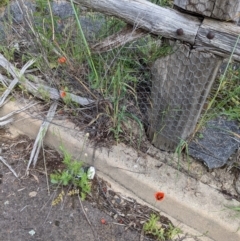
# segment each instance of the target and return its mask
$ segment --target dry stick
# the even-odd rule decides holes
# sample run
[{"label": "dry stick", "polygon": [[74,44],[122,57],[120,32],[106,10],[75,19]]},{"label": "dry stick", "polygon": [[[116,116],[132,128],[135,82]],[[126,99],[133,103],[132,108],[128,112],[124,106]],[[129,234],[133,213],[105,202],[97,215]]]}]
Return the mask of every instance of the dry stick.
[{"label": "dry stick", "polygon": [[[51,195],[50,196],[46,203],[41,207],[40,211],[42,211],[46,206],[49,202],[50,201],[55,199],[57,195],[57,191],[60,185],[59,183],[58,185],[54,191],[52,192],[55,192]],[[46,220],[43,222],[45,223],[49,215],[48,213]],[[52,205],[51,206],[52,208]]]},{"label": "dry stick", "polygon": [[95,238],[95,239],[99,240],[99,238],[95,232],[95,230],[94,230],[90,221],[91,220],[89,220],[84,208],[80,197],[78,193],[78,197],[82,210],[87,221],[90,226],[90,227],[92,230],[93,234]]},{"label": "dry stick", "polygon": [[18,110],[10,112],[10,113],[0,118],[0,122],[1,121],[5,120],[11,117],[15,114],[17,114],[25,110],[34,106],[38,104],[39,103],[29,103],[29,104],[22,108]]},{"label": "dry stick", "polygon": [[18,176],[14,170],[12,168],[2,156],[0,156],[0,160],[5,164],[14,175],[17,179],[18,177]]},{"label": "dry stick", "polygon": [[[50,195],[50,192],[49,183],[47,170],[46,161],[44,148],[43,148],[42,149],[43,155],[43,159],[45,171],[46,180],[47,184],[48,195]],[[42,140],[41,143],[42,141],[41,146],[43,147],[43,142]]]},{"label": "dry stick", "polygon": [[22,108],[18,110],[10,112],[10,113],[0,118],[0,126],[3,126],[13,121],[15,119],[9,117],[13,117],[12,116],[19,113],[39,103],[30,104],[32,103],[29,104]]},{"label": "dry stick", "polygon": [[8,71],[14,78],[11,82],[7,89],[4,92],[0,99],[0,107],[3,105],[6,99],[11,92],[14,88],[18,82],[20,82],[22,77],[24,73],[27,69],[29,67],[37,60],[33,59],[29,61],[24,65],[20,71],[11,64],[4,56],[0,54],[0,65]]},{"label": "dry stick", "polygon": [[56,40],[55,39],[55,31],[53,18],[52,7],[49,0],[48,1],[49,10],[51,18],[52,30],[52,41]]},{"label": "dry stick", "polygon": [[[4,87],[7,87],[8,85],[7,81],[6,81],[4,76],[0,73],[0,81]],[[9,80],[9,82],[10,82],[10,81]]]},{"label": "dry stick", "polygon": [[0,122],[0,127],[6,126],[7,125],[13,121],[13,118],[10,118],[10,119],[3,121]]},{"label": "dry stick", "polygon": [[46,133],[50,123],[52,120],[55,114],[58,103],[56,102],[54,102],[51,106],[48,112],[46,119],[42,124],[39,131],[34,144],[30,157],[27,167],[26,171],[26,175],[28,175],[28,171],[30,166],[33,160],[33,163],[34,167],[35,167],[40,149],[41,145],[42,145],[42,141]]},{"label": "dry stick", "polygon": [[[63,198],[61,208],[60,210],[63,210],[66,200],[66,198]],[[66,195],[64,196],[68,196],[68,194],[70,191],[72,187],[72,185],[68,185],[68,190],[67,188]]]}]

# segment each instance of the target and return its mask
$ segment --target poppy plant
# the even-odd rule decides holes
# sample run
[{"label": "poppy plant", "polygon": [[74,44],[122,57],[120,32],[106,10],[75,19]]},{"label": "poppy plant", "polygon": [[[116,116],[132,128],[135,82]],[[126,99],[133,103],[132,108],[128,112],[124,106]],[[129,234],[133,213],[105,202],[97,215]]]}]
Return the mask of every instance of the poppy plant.
[{"label": "poppy plant", "polygon": [[67,95],[65,91],[60,91],[60,94],[61,98],[67,97],[65,96]]},{"label": "poppy plant", "polygon": [[59,64],[61,64],[65,63],[67,59],[63,56],[63,57],[58,58],[58,60],[57,60]]},{"label": "poppy plant", "polygon": [[157,192],[156,191],[155,196],[156,201],[162,201],[164,198],[165,194],[162,192]]}]

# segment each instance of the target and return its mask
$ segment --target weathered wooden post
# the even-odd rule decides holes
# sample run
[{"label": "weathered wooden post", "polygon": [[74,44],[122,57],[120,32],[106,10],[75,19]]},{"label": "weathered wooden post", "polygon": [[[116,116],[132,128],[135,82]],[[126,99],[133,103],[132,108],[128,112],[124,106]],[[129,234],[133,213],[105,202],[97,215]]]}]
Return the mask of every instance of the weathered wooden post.
[{"label": "weathered wooden post", "polygon": [[[149,137],[154,145],[159,148],[165,150],[175,150],[181,140],[185,140],[190,137],[194,130],[201,114],[203,106],[210,91],[212,85],[215,79],[222,60],[222,58],[214,54],[209,52],[208,48],[193,48],[185,44],[178,43],[174,45],[175,50],[173,54],[157,60],[152,67],[152,90],[151,94],[152,106],[149,118],[150,125],[148,131]],[[240,1],[236,0],[227,1],[213,0],[209,1],[205,0],[174,0],[175,5],[187,11],[218,19],[228,21],[233,21],[239,19],[240,5]],[[217,22],[211,23],[211,19],[205,19],[203,21],[196,36],[196,40],[193,47],[201,46],[203,42],[208,46],[217,45],[224,38],[224,34],[220,27],[224,28],[225,22]],[[225,48],[229,48],[229,52],[233,51],[233,45],[229,43]],[[181,28],[177,33],[183,35],[185,30]],[[237,41],[236,35],[233,39],[233,41]],[[226,30],[230,33],[233,29]]]},{"label": "weathered wooden post", "polygon": [[240,27],[231,21],[235,21],[239,18],[240,8],[240,1],[236,0],[230,0],[226,1],[218,0],[174,0],[175,5],[185,10],[184,14],[174,9],[165,9],[145,0],[74,0],[78,3],[84,6],[100,12],[118,17],[134,27],[128,28],[108,38],[104,41],[94,46],[94,51],[106,51],[132,40],[143,36],[145,32],[149,32],[155,35],[160,35],[167,39],[173,39],[182,41],[176,43],[172,42],[174,53],[158,60],[152,65],[152,79],[151,108],[149,111],[149,122],[148,135],[153,144],[160,149],[169,150],[175,150],[178,144],[182,140],[187,140],[193,132],[202,111],[203,106],[205,102],[215,78],[219,67],[223,58],[229,57],[233,51],[232,58],[240,62],[240,44],[237,39],[240,34]]},{"label": "weathered wooden post", "polygon": [[196,50],[187,45],[178,43],[174,46],[175,50],[174,53],[163,58],[157,60],[152,67],[152,87],[151,96],[152,106],[149,117],[150,126],[148,132],[153,144],[157,147],[164,150],[174,150],[177,146],[180,140],[186,140],[190,134],[192,134],[200,115],[201,111],[217,73],[219,67],[221,63],[221,58],[214,56],[214,54]]}]

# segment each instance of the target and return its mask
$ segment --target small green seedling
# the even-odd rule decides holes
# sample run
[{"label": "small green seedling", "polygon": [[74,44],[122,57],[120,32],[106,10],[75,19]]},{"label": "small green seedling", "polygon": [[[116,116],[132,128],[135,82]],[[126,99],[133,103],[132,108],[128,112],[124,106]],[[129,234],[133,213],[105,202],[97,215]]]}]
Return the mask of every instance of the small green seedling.
[{"label": "small green seedling", "polygon": [[154,236],[159,240],[165,240],[165,235],[164,237],[165,229],[161,227],[161,224],[157,221],[159,221],[159,217],[154,214],[151,214],[150,219],[145,223],[143,227],[144,231],[146,234],[150,234]]},{"label": "small green seedling", "polygon": [[160,241],[167,240],[171,240],[177,235],[181,233],[182,233],[181,229],[173,226],[174,225],[170,224],[166,227],[163,226],[159,221],[159,216],[155,215],[156,214],[151,214],[150,219],[144,224],[143,229],[146,234],[150,234],[154,236]]},{"label": "small green seedling", "polygon": [[65,169],[62,171],[57,171],[54,173],[50,175],[51,181],[51,183],[55,184],[59,184],[64,186],[73,185],[74,187],[75,188],[80,190],[81,198],[84,200],[86,198],[86,194],[88,194],[91,190],[91,186],[89,182],[88,173],[84,172],[83,166],[83,162],[75,160],[72,160],[72,157],[62,146],[60,147],[63,153],[64,157],[63,163],[65,164]]}]

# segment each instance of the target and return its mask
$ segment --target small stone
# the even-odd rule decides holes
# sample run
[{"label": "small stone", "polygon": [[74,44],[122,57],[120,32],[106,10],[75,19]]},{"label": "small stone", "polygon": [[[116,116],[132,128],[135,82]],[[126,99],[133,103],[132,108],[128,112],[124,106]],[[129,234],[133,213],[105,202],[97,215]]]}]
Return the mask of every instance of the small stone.
[{"label": "small stone", "polygon": [[207,184],[209,183],[209,177],[207,175],[203,175],[200,180],[202,183]]}]

